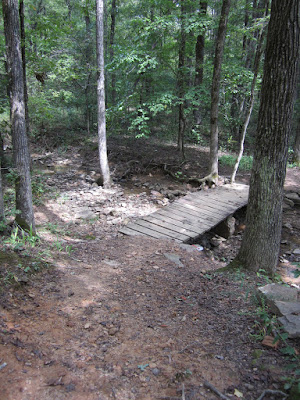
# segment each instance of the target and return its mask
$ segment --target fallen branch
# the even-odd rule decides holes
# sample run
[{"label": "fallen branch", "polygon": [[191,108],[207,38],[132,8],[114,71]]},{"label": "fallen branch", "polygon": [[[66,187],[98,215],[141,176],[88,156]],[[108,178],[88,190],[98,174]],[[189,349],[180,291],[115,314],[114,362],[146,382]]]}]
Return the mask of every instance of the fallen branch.
[{"label": "fallen branch", "polygon": [[221,399],[226,400],[230,400],[229,397],[228,397],[224,395],[217,389],[211,384],[207,381],[205,381],[204,384],[205,388],[206,387],[212,391],[220,397]]},{"label": "fallen branch", "polygon": [[[276,395],[281,395],[283,400],[287,398],[288,395],[285,393],[279,390],[275,390],[267,389],[262,392],[262,393],[257,399],[257,400],[261,400],[263,399],[265,395],[269,394]],[[204,387],[208,388],[209,389],[219,396],[221,399],[226,400],[231,400],[227,396],[223,394],[211,384],[207,381],[204,381]]]},{"label": "fallen branch", "polygon": [[182,385],[182,400],[183,400],[187,399],[185,397],[185,386],[183,382]]},{"label": "fallen branch", "polygon": [[268,389],[264,390],[257,400],[262,400],[265,395],[268,394],[276,394],[274,395],[278,394],[283,396],[283,399],[286,399],[288,395],[285,393],[279,390],[275,390]]}]

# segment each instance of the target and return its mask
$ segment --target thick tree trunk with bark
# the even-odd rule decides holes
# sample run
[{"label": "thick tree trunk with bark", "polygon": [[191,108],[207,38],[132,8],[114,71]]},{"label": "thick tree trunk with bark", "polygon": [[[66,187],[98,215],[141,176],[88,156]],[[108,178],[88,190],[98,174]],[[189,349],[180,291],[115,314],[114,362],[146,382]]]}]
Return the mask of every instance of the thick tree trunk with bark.
[{"label": "thick tree trunk with bark", "polygon": [[97,43],[97,66],[98,70],[97,77],[97,92],[98,114],[98,143],[99,151],[100,167],[103,179],[103,186],[108,188],[111,184],[111,180],[107,154],[106,131],[105,99],[105,82],[104,59],[104,42],[103,38],[104,34],[104,4],[103,0],[96,0],[96,21]]},{"label": "thick tree trunk with bark", "polygon": [[4,207],[3,188],[2,172],[1,157],[0,159],[0,223],[4,221],[5,218]]},{"label": "thick tree trunk with bark", "polygon": [[299,168],[300,166],[300,116],[298,116],[296,131],[296,134],[293,149],[293,161]]},{"label": "thick tree trunk with bark", "polygon": [[181,10],[180,21],[181,25],[180,36],[179,50],[178,65],[178,77],[177,81],[178,87],[179,107],[178,134],[178,148],[183,158],[185,157],[184,150],[184,138],[186,121],[185,120],[184,109],[185,104],[184,100],[185,90],[185,75],[184,71],[185,63],[185,50],[186,44],[185,21],[185,9],[184,0],[181,0]]},{"label": "thick tree trunk with bark", "polygon": [[292,117],[297,70],[297,63],[299,56],[299,20],[300,4],[299,0],[273,0],[269,25],[262,87],[252,174],[251,178],[249,200],[246,222],[246,227],[240,251],[234,263],[255,271],[262,268],[270,274],[274,273],[278,260],[281,233],[283,188],[285,178],[291,122]]},{"label": "thick tree trunk with bark", "polygon": [[219,96],[221,76],[221,71],[223,56],[226,32],[227,25],[230,6],[230,0],[223,0],[223,2],[220,19],[215,49],[214,67],[212,84],[211,95],[211,103],[210,126],[210,171],[209,175],[214,179],[218,176],[218,118],[219,100]]},{"label": "thick tree trunk with bark", "polygon": [[30,167],[30,158],[26,130],[24,95],[24,86],[22,62],[21,51],[18,0],[2,0],[3,11],[7,54],[7,61],[10,84],[11,123],[14,163],[16,170],[16,180],[15,184],[16,190],[16,207],[17,211],[16,220],[21,227],[27,230],[31,228],[34,233],[35,228],[32,199]]}]

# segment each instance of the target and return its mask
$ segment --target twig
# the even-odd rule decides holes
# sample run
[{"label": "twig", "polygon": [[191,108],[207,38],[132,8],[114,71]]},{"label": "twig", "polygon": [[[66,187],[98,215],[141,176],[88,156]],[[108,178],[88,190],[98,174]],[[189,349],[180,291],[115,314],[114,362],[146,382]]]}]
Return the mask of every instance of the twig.
[{"label": "twig", "polygon": [[185,400],[185,386],[183,382],[182,385],[182,400]]},{"label": "twig", "polygon": [[230,400],[229,397],[228,397],[224,395],[219,391],[211,384],[209,382],[205,381],[203,385],[211,390],[221,398],[221,399],[226,400]]},{"label": "twig", "polygon": [[264,390],[257,400],[262,400],[265,395],[268,394],[278,394],[283,396],[283,399],[285,399],[288,395],[285,393],[279,390],[275,390],[268,389]]}]

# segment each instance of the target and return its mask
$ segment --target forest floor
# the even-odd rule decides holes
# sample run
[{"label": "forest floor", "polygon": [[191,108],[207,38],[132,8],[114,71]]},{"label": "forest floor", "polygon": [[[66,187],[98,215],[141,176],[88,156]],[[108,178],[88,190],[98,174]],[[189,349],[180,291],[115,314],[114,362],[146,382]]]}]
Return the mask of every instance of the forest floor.
[{"label": "forest floor", "polygon": [[[26,239],[13,234],[1,240],[0,349],[0,400],[109,400],[191,400],[220,398],[209,386],[207,382],[229,398],[257,399],[265,389],[283,390],[283,379],[293,377],[285,368],[290,360],[279,350],[286,345],[263,341],[269,319],[267,309],[257,304],[256,287],[271,282],[262,269],[259,274],[249,275],[242,271],[217,273],[218,269],[225,266],[236,254],[243,234],[245,209],[236,214],[236,234],[217,245],[211,240],[215,234],[209,233],[197,242],[204,247],[203,252],[196,246],[182,246],[171,241],[124,236],[118,232],[121,226],[133,218],[148,214],[195,187],[174,180],[174,176],[205,176],[208,160],[208,151],[193,145],[187,149],[187,163],[180,164],[175,146],[121,138],[109,140],[109,157],[115,184],[111,189],[104,189],[96,184],[99,169],[96,143],[61,149],[32,149],[34,171],[33,188],[36,198],[35,213],[39,242],[29,235]],[[293,276],[294,262],[299,262],[300,232],[300,207],[285,207],[281,254],[277,273],[284,281],[299,287],[300,279]],[[294,168],[287,171],[286,191],[299,191],[300,171]],[[238,175],[238,181],[248,183],[250,172],[246,171]],[[288,345],[300,352],[300,340],[290,340]],[[221,165],[220,175],[229,176],[230,168]],[[277,399],[283,396],[265,394],[264,399]]]}]

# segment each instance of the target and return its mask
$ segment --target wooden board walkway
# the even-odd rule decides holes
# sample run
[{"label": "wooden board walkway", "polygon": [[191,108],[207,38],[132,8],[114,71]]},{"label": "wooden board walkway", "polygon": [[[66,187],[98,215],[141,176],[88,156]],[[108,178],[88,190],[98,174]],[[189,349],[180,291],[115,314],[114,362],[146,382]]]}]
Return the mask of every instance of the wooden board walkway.
[{"label": "wooden board walkway", "polygon": [[120,232],[126,235],[142,235],[158,239],[165,238],[172,239],[178,242],[188,242],[210,230],[236,211],[247,204],[249,187],[241,184],[234,184],[221,186],[205,191],[203,190],[191,193],[181,198],[149,215],[134,221],[121,228]]}]

